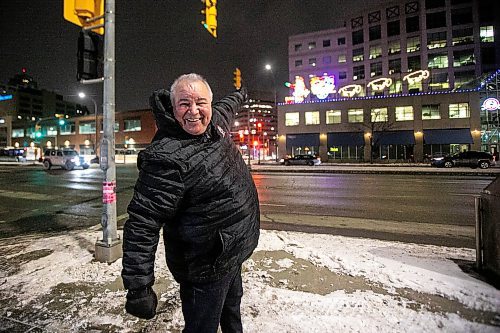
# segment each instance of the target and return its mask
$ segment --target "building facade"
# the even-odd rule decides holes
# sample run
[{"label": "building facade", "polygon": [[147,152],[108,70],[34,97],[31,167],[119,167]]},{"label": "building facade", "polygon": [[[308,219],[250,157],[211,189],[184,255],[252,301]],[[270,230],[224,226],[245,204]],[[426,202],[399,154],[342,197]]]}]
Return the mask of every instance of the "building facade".
[{"label": "building facade", "polygon": [[[498,137],[485,143],[484,112],[481,108],[484,92],[484,83],[496,80],[491,74],[500,66],[498,22],[492,9],[498,7],[497,1],[431,0],[388,2],[386,6],[354,15],[340,28],[297,35],[289,37],[289,63],[291,95],[279,109],[279,150],[283,156],[303,153],[320,154],[323,159],[364,161],[378,159],[420,161],[437,150],[451,153],[467,149],[479,149],[498,152]],[[490,133],[498,133],[498,129],[490,130],[495,121],[489,121]]]}]

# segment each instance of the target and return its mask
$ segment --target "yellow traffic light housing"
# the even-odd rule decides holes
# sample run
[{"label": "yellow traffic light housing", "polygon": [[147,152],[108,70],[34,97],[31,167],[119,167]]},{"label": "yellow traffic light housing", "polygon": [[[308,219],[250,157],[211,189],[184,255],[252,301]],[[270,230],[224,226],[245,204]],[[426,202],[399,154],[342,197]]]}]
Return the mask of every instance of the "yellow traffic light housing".
[{"label": "yellow traffic light housing", "polygon": [[201,22],[203,25],[209,32],[214,38],[217,38],[217,7],[216,9],[217,0],[204,0],[205,5],[205,9],[203,11],[202,9],[202,14],[205,14],[205,20]]},{"label": "yellow traffic light housing", "polygon": [[[79,26],[83,27],[87,27],[99,25],[104,24],[104,18],[99,19],[94,21],[93,18],[99,17],[104,15],[104,4],[105,0],[64,0],[64,8],[63,13],[64,19]],[[104,30],[103,26],[98,28],[91,30],[97,33],[102,35],[104,34]],[[89,20],[93,20],[90,23]]]},{"label": "yellow traffic light housing", "polygon": [[241,72],[239,68],[236,68],[234,72],[233,71],[234,77],[234,86],[236,89],[240,89],[242,84]]}]

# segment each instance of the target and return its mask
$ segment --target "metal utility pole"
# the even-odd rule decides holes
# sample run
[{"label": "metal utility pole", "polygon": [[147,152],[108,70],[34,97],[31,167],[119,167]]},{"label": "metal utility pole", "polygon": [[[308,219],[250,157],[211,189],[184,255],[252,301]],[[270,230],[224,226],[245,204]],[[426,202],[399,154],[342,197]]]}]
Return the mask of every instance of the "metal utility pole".
[{"label": "metal utility pole", "polygon": [[95,257],[97,261],[106,262],[113,262],[122,257],[122,250],[121,241],[118,237],[117,233],[116,192],[115,138],[114,135],[115,111],[115,0],[106,0],[105,5],[105,27],[104,50],[104,72],[103,111],[103,135],[101,143],[100,155],[100,166],[104,173],[103,186],[103,211],[101,220],[101,224],[103,228],[103,238],[97,241],[95,246]]}]

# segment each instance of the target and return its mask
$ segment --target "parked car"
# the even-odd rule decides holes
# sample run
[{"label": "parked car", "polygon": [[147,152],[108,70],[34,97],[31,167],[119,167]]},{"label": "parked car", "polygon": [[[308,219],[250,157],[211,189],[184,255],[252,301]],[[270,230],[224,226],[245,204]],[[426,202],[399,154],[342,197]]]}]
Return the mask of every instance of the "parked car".
[{"label": "parked car", "polygon": [[287,165],[307,165],[312,166],[321,164],[321,159],[318,157],[314,155],[296,155],[293,157],[287,157],[282,160],[282,164]]},{"label": "parked car", "polygon": [[68,170],[72,170],[76,167],[81,167],[84,169],[89,169],[89,164],[84,160],[83,156],[79,156],[78,152],[73,149],[46,149],[44,153],[43,164],[44,168],[48,170],[54,166],[58,166],[64,169]]},{"label": "parked car", "polygon": [[477,168],[486,169],[496,164],[496,162],[492,154],[486,152],[476,151],[466,151],[454,155],[444,154],[432,157],[431,161],[431,165],[438,167],[445,167],[450,168],[454,166],[467,166],[473,168]]}]

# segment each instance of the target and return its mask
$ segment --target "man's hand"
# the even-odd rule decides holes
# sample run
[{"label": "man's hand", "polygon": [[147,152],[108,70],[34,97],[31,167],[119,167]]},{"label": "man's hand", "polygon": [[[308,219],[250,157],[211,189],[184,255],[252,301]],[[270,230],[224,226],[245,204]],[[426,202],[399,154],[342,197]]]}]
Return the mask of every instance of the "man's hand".
[{"label": "man's hand", "polygon": [[244,101],[247,101],[248,97],[248,92],[246,87],[244,86],[242,86],[238,91],[243,95]]},{"label": "man's hand", "polygon": [[137,317],[144,319],[151,319],[155,316],[156,312],[156,308],[158,303],[157,296],[150,286],[143,289],[135,290],[129,290],[126,297],[126,301],[125,308],[128,313]]}]

